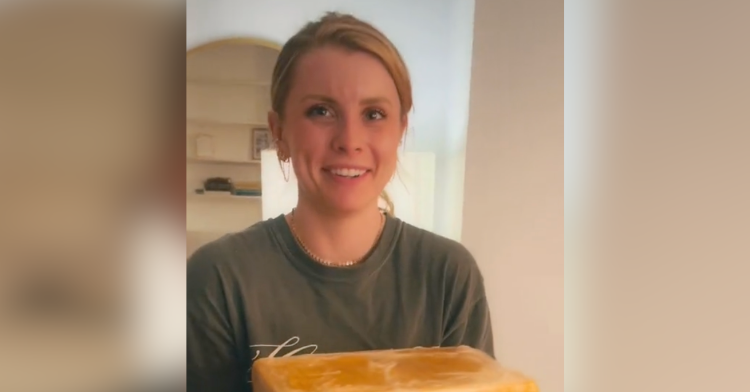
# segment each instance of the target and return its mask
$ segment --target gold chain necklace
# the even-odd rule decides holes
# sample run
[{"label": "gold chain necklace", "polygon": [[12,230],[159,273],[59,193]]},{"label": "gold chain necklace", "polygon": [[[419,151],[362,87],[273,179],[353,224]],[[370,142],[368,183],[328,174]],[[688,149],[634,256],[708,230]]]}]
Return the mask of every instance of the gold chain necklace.
[{"label": "gold chain necklace", "polygon": [[315,261],[320,264],[331,267],[350,267],[360,263],[369,256],[371,252],[374,248],[381,236],[385,225],[385,215],[381,212],[381,222],[379,231],[374,243],[370,251],[360,258],[355,260],[346,261],[343,263],[335,263],[322,259],[310,251],[301,239],[297,232],[294,221],[295,209],[291,211],[290,220],[292,233],[299,245],[308,256]]}]

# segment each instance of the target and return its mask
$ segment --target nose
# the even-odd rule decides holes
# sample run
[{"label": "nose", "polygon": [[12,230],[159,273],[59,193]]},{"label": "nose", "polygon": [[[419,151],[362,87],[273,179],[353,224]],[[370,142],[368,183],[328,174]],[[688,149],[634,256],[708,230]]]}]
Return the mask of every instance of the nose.
[{"label": "nose", "polygon": [[349,154],[362,151],[365,143],[366,131],[358,116],[350,116],[346,118],[343,118],[338,122],[332,142],[333,149],[340,152]]}]

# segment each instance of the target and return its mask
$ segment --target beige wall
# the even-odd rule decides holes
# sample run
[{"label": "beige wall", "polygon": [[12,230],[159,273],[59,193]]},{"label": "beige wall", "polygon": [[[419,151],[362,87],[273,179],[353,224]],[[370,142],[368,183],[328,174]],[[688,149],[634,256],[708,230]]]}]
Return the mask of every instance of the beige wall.
[{"label": "beige wall", "polygon": [[536,378],[544,392],[563,392],[563,276],[563,2],[551,0],[518,1],[502,0],[477,0],[476,5],[469,129],[467,140],[463,227],[462,240],[474,254],[485,276],[492,314],[498,359],[507,365],[521,370]]}]

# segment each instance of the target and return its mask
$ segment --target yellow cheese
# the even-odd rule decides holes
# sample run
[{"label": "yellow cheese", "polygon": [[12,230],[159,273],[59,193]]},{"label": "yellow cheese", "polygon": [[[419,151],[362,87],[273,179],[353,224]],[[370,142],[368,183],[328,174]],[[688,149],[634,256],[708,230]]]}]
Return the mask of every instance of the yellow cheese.
[{"label": "yellow cheese", "polygon": [[316,354],[277,358],[258,359],[253,365],[252,376],[254,392],[415,392],[419,391],[442,392],[539,392],[535,382],[521,373],[507,369],[481,351],[464,346],[451,348],[423,348],[331,354]]}]

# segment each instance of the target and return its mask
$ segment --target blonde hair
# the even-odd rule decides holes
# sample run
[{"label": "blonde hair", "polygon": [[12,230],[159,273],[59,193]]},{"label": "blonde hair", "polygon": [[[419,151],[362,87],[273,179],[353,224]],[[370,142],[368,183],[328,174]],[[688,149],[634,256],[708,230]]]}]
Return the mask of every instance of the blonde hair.
[{"label": "blonde hair", "polygon": [[[271,97],[272,109],[282,118],[284,114],[285,103],[292,85],[295,67],[301,57],[312,50],[327,46],[333,46],[352,51],[367,53],[380,61],[394,80],[399,97],[402,116],[406,116],[413,106],[411,83],[408,70],[399,52],[388,38],[381,32],[370,24],[348,14],[328,12],[321,19],[309,23],[284,44],[279,55],[273,71],[271,87]],[[385,191],[380,195],[386,206],[386,212],[392,215],[394,211],[394,206],[392,201]]]}]

